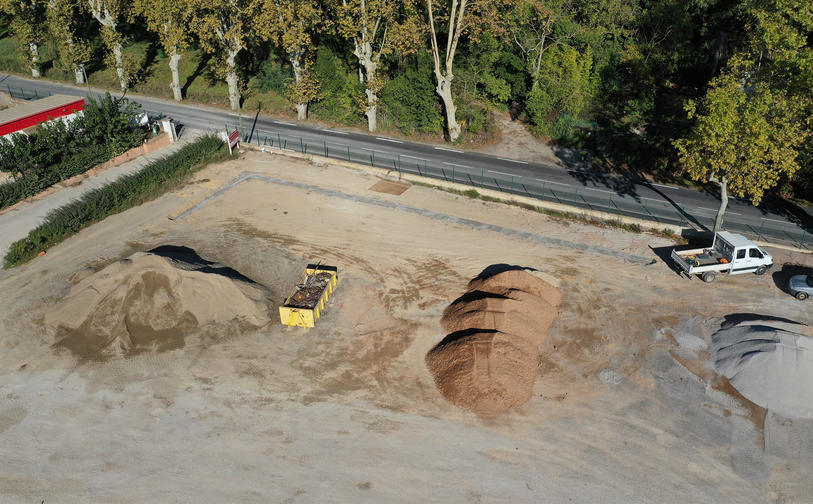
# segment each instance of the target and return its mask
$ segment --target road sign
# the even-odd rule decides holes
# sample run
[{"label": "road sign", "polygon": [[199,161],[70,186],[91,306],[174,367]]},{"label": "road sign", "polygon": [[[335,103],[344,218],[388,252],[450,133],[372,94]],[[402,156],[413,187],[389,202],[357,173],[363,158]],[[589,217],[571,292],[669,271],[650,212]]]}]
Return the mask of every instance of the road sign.
[{"label": "road sign", "polygon": [[233,148],[238,147],[240,142],[239,131],[240,130],[236,129],[228,135],[228,142],[230,154],[233,152]]}]

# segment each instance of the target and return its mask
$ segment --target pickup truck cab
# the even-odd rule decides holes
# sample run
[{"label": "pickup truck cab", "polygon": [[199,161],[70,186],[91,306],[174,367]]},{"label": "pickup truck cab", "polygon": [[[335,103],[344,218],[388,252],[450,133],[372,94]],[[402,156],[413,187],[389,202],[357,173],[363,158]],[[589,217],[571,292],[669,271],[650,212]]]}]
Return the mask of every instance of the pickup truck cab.
[{"label": "pickup truck cab", "polygon": [[713,282],[718,274],[731,274],[754,273],[758,275],[764,274],[773,264],[773,259],[771,255],[743,236],[727,232],[717,232],[711,247],[705,248],[681,251],[672,250],[671,257],[676,265],[689,276],[694,275],[700,276],[705,283]]}]

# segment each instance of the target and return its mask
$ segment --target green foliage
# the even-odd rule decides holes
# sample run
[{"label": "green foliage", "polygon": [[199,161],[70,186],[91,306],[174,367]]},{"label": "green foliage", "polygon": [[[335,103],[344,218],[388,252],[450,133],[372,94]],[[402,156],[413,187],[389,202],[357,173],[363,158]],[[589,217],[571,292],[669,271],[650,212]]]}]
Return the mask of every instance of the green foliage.
[{"label": "green foliage", "polygon": [[0,138],[0,170],[22,175],[14,181],[0,186],[0,208],[4,208],[35,194],[56,183],[85,171],[141,143],[145,136],[145,130],[131,127],[140,106],[123,98],[112,98],[108,94],[98,101],[90,99],[83,115],[68,124],[61,121],[55,121],[41,127],[34,137],[16,133],[8,139]]},{"label": "green foliage", "polygon": [[145,202],[161,194],[192,171],[218,159],[224,151],[222,140],[215,136],[205,136],[185,146],[170,156],[154,161],[138,172],[121,178],[49,213],[44,223],[31,231],[27,237],[12,244],[5,258],[5,269],[24,263],[37,255],[39,251],[44,250],[60,242],[84,228],[109,216]]},{"label": "green foliage", "polygon": [[0,208],[4,208],[35,194],[61,181],[84,172],[90,168],[111,158],[109,146],[103,145],[91,145],[84,148],[74,155],[66,158],[57,164],[44,169],[27,173],[10,183],[0,184]]},{"label": "green foliage", "polygon": [[[503,76],[506,72],[499,74],[495,73],[495,67],[503,61],[503,55],[510,48],[499,41],[492,34],[485,34],[477,42],[472,44],[468,53],[459,66],[455,82],[457,96],[476,93],[491,102],[505,104],[510,99],[512,92],[512,86]],[[468,87],[472,89],[459,89]]]},{"label": "green foliage", "polygon": [[286,88],[286,82],[293,78],[293,72],[289,66],[281,64],[276,57],[271,56],[261,66],[259,73],[255,78],[253,82],[254,86],[262,92],[273,91],[281,95],[285,94]]},{"label": "green foliage", "polygon": [[592,77],[592,52],[589,48],[582,53],[568,46],[556,46],[546,51],[542,57],[542,63],[536,86],[529,93],[526,105],[534,132],[541,135],[556,138],[567,135],[572,129],[572,122],[562,118],[566,115],[575,118],[581,118],[587,112],[593,98],[595,83]]},{"label": "green foliage", "polygon": [[748,197],[755,205],[759,205],[765,191],[777,185],[783,177],[791,177],[800,167],[798,163],[799,151],[810,134],[803,109],[797,100],[789,100],[785,92],[776,90],[762,82],[752,82],[746,79],[747,72],[730,71],[715,79],[706,96],[698,103],[690,101],[687,107],[689,116],[697,121],[688,136],[675,142],[681,161],[693,179],[701,181],[718,181],[727,184],[733,194],[742,197]]},{"label": "green foliage", "polygon": [[311,112],[321,118],[347,124],[358,123],[360,116],[361,108],[364,98],[364,86],[359,80],[356,73],[351,71],[330,49],[324,46],[320,46],[317,51],[316,60],[311,71],[314,77],[320,86],[320,99],[311,106]]},{"label": "green foliage", "polygon": [[90,96],[81,123],[84,129],[85,139],[90,143],[103,143],[109,145],[112,151],[117,155],[138,144],[145,136],[145,131],[132,127],[140,113],[140,105],[125,98],[113,97],[108,92],[97,101]]},{"label": "green foliage", "polygon": [[443,118],[434,86],[434,79],[431,59],[424,53],[420,53],[417,57],[417,66],[408,68],[385,85],[380,94],[383,111],[382,115],[390,124],[407,135],[416,131],[430,133],[441,131],[443,126]]}]

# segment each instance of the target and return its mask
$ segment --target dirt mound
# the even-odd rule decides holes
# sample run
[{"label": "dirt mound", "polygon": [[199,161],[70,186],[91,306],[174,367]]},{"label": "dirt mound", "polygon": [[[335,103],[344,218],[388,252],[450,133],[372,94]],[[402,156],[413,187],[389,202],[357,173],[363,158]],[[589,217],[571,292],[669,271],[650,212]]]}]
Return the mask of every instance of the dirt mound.
[{"label": "dirt mound", "polygon": [[745,397],[757,404],[784,416],[794,418],[813,418],[813,327],[789,321],[772,319],[752,319],[724,326],[712,336],[712,348],[716,370],[728,379],[732,386]]},{"label": "dirt mound", "polygon": [[454,302],[444,311],[441,323],[443,330],[448,334],[473,328],[488,330],[495,330],[520,337],[537,346],[544,343],[547,338],[547,330],[558,315],[558,308],[539,297],[522,291],[512,290],[507,293],[511,298],[499,297],[490,293],[478,299],[466,300],[466,295]]},{"label": "dirt mound", "polygon": [[155,253],[138,253],[110,265],[78,282],[63,301],[45,314],[45,324],[56,336],[58,345],[66,347],[81,358],[97,358],[130,352],[154,349],[160,351],[183,347],[186,336],[205,327],[224,333],[248,326],[260,327],[269,321],[263,288],[229,268],[200,259],[192,250],[175,247],[169,250],[156,249]]},{"label": "dirt mound", "polygon": [[440,392],[451,403],[473,411],[482,416],[493,416],[525,402],[531,398],[538,360],[537,347],[547,339],[547,331],[558,315],[561,294],[558,289],[524,269],[500,269],[491,274],[496,268],[492,266],[470,282],[467,291],[444,310],[441,325],[448,336],[427,354],[426,362]]},{"label": "dirt mound", "polygon": [[536,371],[536,347],[521,338],[497,332],[469,334],[437,346],[427,354],[426,365],[435,378],[436,385],[443,396],[454,405],[473,411],[482,416],[494,416],[527,401],[531,398]]}]

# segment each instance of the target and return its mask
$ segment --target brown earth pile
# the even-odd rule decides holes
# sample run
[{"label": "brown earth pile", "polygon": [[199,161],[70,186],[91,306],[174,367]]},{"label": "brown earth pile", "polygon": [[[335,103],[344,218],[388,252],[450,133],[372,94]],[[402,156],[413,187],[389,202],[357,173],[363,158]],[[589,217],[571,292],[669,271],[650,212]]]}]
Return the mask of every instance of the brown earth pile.
[{"label": "brown earth pile", "polygon": [[448,336],[426,355],[426,362],[439,390],[446,399],[457,406],[471,410],[482,416],[493,416],[519,405],[531,398],[538,360],[538,346],[546,341],[548,330],[558,315],[561,294],[558,289],[524,269],[510,269],[490,276],[481,275],[470,282],[467,291],[444,310],[440,324]]},{"label": "brown earth pile", "polygon": [[137,253],[129,258],[118,261],[83,279],[72,288],[66,298],[45,315],[45,326],[55,334],[58,345],[66,347],[81,358],[98,358],[135,351],[154,350],[160,351],[183,347],[186,336],[205,328],[225,334],[247,326],[258,327],[268,322],[268,311],[263,291],[258,285],[220,273],[227,269],[209,262],[194,264],[184,263],[150,253]]}]

